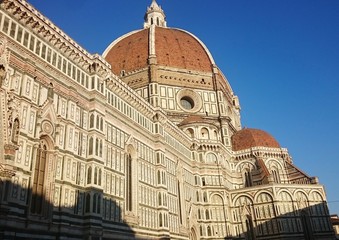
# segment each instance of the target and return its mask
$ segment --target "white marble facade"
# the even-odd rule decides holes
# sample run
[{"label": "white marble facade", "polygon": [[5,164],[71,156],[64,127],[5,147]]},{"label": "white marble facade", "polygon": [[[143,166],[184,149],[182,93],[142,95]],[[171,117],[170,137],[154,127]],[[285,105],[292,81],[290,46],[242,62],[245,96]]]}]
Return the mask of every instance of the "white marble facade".
[{"label": "white marble facade", "polygon": [[[24,0],[3,0],[0,5],[0,75],[1,79],[0,98],[0,169],[1,175],[0,194],[0,238],[5,239],[21,238],[26,239],[53,238],[92,239],[334,239],[324,189],[315,178],[310,178],[294,166],[286,149],[258,146],[237,151],[232,148],[232,136],[241,129],[238,98],[234,95],[228,97],[222,90],[198,89],[160,82],[132,89],[120,76],[111,73],[110,65],[102,56],[90,54]],[[145,28],[152,28],[151,16],[160,17],[159,27],[167,27],[162,9],[153,0],[151,7],[157,6],[157,13],[148,8],[148,17],[145,21]],[[193,99],[199,108],[194,114],[201,118],[196,121],[181,122],[191,113],[185,110],[185,104],[191,104],[188,99]],[[157,75],[160,79],[180,77],[180,73],[174,68]],[[149,99],[149,90],[152,89],[154,102]]]}]

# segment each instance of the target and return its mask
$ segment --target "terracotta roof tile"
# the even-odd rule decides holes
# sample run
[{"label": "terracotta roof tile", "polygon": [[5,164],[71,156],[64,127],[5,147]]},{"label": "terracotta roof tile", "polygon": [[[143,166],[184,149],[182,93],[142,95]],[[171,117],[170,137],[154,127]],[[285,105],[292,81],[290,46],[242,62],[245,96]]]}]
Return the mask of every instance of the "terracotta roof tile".
[{"label": "terracotta roof tile", "polygon": [[[183,69],[200,71],[205,72],[212,72],[212,63],[210,58],[204,47],[197,39],[187,32],[177,29],[156,27],[155,34],[155,49],[158,65],[173,67]],[[144,29],[131,34],[123,38],[114,45],[111,48],[105,56],[106,60],[112,65],[112,71],[119,76],[122,70],[128,72],[140,69],[148,66],[149,44],[149,29]]]},{"label": "terracotta roof tile", "polygon": [[279,144],[271,135],[266,132],[262,130],[256,129],[245,128],[235,133],[232,137],[232,148],[235,152],[236,151],[242,150],[254,147],[265,147],[276,148],[280,148]]},{"label": "terracotta roof tile", "polygon": [[126,37],[121,40],[112,47],[105,57],[107,61],[111,64],[113,73],[119,76],[122,70],[128,72],[140,69],[148,66],[148,29],[144,29]]}]

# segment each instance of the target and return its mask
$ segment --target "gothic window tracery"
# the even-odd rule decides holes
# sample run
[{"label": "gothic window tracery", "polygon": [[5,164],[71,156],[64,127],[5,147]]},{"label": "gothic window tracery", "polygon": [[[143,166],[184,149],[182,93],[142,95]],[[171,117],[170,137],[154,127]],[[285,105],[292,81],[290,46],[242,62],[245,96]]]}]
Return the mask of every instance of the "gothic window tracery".
[{"label": "gothic window tracery", "polygon": [[273,177],[273,181],[276,183],[280,183],[281,181],[279,173],[277,169],[273,169],[271,172]]},{"label": "gothic window tracery", "polygon": [[249,169],[246,169],[243,174],[244,182],[244,186],[247,187],[251,187],[253,185],[251,172],[250,171]]}]

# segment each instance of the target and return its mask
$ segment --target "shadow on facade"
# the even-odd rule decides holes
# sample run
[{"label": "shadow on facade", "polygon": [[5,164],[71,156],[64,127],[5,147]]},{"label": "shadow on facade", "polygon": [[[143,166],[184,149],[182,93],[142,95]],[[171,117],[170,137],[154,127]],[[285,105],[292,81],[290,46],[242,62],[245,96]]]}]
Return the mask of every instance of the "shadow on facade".
[{"label": "shadow on facade", "polygon": [[[242,223],[238,225],[240,232],[237,236],[230,236],[223,238],[226,240],[244,240],[277,239],[281,240],[285,239],[302,240],[328,240],[336,239],[334,234],[333,227],[331,223],[327,206],[325,203],[319,204],[308,207],[302,208],[298,210],[286,213],[269,220],[265,220],[263,216],[261,219],[256,219],[249,215],[243,216]],[[258,214],[262,216],[268,213],[262,212]]]},{"label": "shadow on facade", "polygon": [[[4,180],[0,180],[0,239],[86,239],[90,240],[109,239],[135,239],[135,234],[131,227],[122,220],[121,209],[118,203],[111,199],[102,200],[102,191],[95,189],[85,189],[82,191],[65,193],[65,198],[60,203],[58,200],[48,199],[42,195],[34,193],[32,189],[23,187],[15,182]],[[67,204],[67,202],[76,202],[72,206]]]}]

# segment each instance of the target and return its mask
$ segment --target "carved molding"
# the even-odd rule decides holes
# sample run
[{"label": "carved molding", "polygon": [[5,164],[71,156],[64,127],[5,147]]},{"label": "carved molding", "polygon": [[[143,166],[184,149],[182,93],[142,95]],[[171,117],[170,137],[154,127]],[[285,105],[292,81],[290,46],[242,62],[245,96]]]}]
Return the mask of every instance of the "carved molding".
[{"label": "carved molding", "polygon": [[6,168],[6,165],[0,164],[0,177],[7,178],[13,178],[11,177],[15,176],[15,171],[11,169]]}]

